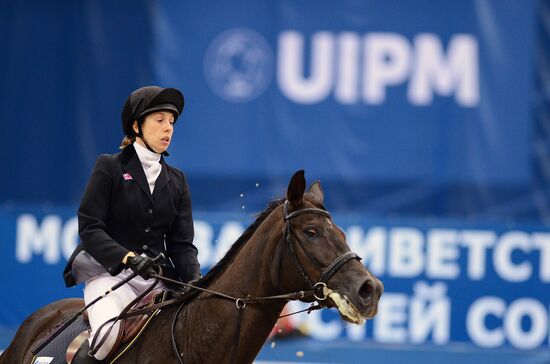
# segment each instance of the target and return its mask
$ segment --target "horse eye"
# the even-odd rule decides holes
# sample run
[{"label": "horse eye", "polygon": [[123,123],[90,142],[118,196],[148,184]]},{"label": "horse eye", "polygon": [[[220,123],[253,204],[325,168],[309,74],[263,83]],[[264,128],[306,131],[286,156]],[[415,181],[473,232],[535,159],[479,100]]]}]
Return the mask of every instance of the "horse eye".
[{"label": "horse eye", "polygon": [[315,229],[311,228],[306,228],[304,231],[307,236],[312,237],[316,237],[317,235],[317,231]]}]

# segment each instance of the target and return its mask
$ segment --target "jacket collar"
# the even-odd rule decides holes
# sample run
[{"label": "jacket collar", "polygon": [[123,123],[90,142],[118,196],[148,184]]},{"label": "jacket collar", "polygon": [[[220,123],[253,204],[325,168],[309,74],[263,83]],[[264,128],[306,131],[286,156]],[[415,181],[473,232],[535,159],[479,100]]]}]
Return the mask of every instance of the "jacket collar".
[{"label": "jacket collar", "polygon": [[153,194],[151,194],[145,173],[138,156],[133,145],[128,145],[122,150],[121,157],[123,172],[128,172],[136,182],[140,188],[151,201],[152,202],[154,196],[160,193],[169,181],[170,177],[167,171],[167,166],[162,156],[160,162],[162,166],[160,174],[155,183]]},{"label": "jacket collar", "polygon": [[155,183],[155,187],[153,193],[153,197],[159,195],[157,194],[161,193],[164,188],[170,180],[170,176],[168,172],[168,168],[165,162],[163,157],[161,157],[160,163],[162,167],[160,174]]}]

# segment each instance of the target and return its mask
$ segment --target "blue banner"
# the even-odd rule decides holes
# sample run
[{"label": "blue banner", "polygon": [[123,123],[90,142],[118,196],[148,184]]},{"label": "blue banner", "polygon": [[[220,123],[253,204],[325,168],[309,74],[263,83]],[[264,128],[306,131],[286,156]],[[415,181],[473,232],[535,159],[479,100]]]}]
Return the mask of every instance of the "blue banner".
[{"label": "blue banner", "polygon": [[517,71],[529,69],[532,65],[535,28],[534,1],[522,2],[520,11],[518,1],[438,1],[374,1],[352,2],[336,10],[330,1],[282,1],[275,4],[268,1],[241,1],[237,11],[234,2],[224,1],[216,3],[216,13],[223,14],[206,23],[202,20],[211,16],[211,4],[165,1],[161,7],[155,34],[159,49],[154,63],[156,77],[164,83],[175,82],[190,93],[184,131],[177,137],[185,141],[174,146],[175,153],[189,172],[197,175],[284,176],[301,167],[324,179],[408,182],[413,181],[440,184],[483,182],[490,185],[519,185],[529,181],[530,141],[532,125],[522,120],[529,120],[533,73]]},{"label": "blue banner", "polygon": [[43,4],[31,0],[24,6],[4,2],[0,16],[6,56],[0,59],[1,76],[0,105],[3,111],[2,155],[14,155],[5,161],[11,177],[0,179],[1,201],[77,204],[97,154],[115,153],[122,136],[119,117],[123,102],[131,90],[150,83],[181,88],[186,96],[186,109],[177,123],[168,161],[188,173],[197,210],[232,210],[240,192],[255,196],[249,206],[260,210],[265,202],[284,189],[289,175],[299,168],[322,180],[332,192],[329,204],[339,211],[358,211],[378,215],[464,217],[488,219],[543,221],[548,218],[546,185],[546,127],[537,121],[534,106],[546,107],[544,57],[534,58],[548,49],[543,18],[536,18],[542,3],[536,0],[438,1],[347,1],[335,7],[331,1],[254,1],[182,2],[165,0],[156,2],[88,2]]},{"label": "blue banner", "polygon": [[[336,214],[334,219],[345,231],[350,248],[363,257],[368,268],[384,282],[385,289],[376,318],[362,326],[346,325],[333,310],[292,317],[291,325],[299,327],[314,340],[327,341],[346,339],[354,342],[369,341],[387,344],[427,344],[439,346],[458,342],[469,343],[481,348],[505,348],[528,350],[548,347],[550,293],[546,288],[550,280],[550,233],[537,227],[490,225],[449,220],[433,221],[411,220],[378,220],[364,215]],[[77,221],[68,208],[42,209],[30,207],[0,212],[0,227],[5,242],[3,263],[0,269],[0,276],[18,278],[5,280],[3,287],[16,301],[4,300],[0,308],[0,326],[15,328],[30,313],[48,302],[65,297],[81,297],[81,287],[65,289],[61,277],[62,268],[78,242]],[[249,214],[208,213],[195,215],[196,243],[199,250],[199,258],[204,272],[221,259],[227,250],[251,222]],[[305,308],[299,304],[292,303],[291,310]]]}]

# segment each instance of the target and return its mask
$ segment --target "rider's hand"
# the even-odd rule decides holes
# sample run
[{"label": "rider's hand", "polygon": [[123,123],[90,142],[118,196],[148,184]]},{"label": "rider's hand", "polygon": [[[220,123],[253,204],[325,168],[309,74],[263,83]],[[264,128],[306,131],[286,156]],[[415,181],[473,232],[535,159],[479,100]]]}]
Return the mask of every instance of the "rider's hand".
[{"label": "rider's hand", "polygon": [[145,279],[149,279],[152,274],[157,274],[157,270],[155,269],[156,265],[152,258],[145,256],[136,255],[132,257],[128,260],[127,265],[134,273],[136,273]]},{"label": "rider's hand", "polygon": [[[202,277],[203,276],[199,273],[194,273],[191,278],[187,283],[191,285],[196,285],[196,284]],[[193,288],[189,286],[184,286],[181,290],[181,292],[185,294],[186,293],[192,290]]]},{"label": "rider's hand", "polygon": [[191,278],[188,282],[190,284],[194,284],[198,282],[202,277],[203,276],[199,273],[194,273]]}]

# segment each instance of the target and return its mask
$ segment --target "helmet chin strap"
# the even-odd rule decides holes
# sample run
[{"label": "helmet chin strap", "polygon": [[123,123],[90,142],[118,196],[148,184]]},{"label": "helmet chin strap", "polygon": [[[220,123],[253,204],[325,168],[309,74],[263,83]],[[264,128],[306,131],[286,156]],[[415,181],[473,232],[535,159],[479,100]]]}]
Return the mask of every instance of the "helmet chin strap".
[{"label": "helmet chin strap", "polygon": [[147,149],[156,154],[161,154],[164,156],[169,156],[169,153],[166,151],[159,153],[152,149],[148,143],[147,142],[144,136],[142,131],[141,122],[138,121],[138,132],[137,136],[141,138]]}]

